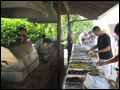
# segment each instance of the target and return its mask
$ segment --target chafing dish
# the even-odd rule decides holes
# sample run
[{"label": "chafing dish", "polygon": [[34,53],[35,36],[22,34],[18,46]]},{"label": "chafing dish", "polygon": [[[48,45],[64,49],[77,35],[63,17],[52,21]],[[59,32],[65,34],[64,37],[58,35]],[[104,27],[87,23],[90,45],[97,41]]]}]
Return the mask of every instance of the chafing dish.
[{"label": "chafing dish", "polygon": [[[2,66],[1,71],[1,81],[7,81],[20,82],[24,80],[39,64],[39,57],[36,50],[34,49],[33,48],[30,43],[26,42],[18,42],[10,43],[9,45],[9,42],[11,39],[8,41],[8,45],[6,44],[1,46],[1,68]],[[14,39],[16,38],[11,38]]]},{"label": "chafing dish", "polygon": [[38,54],[47,54],[45,55],[50,54],[55,50],[55,46],[54,42],[49,39],[45,38],[47,39],[41,39],[37,41],[34,45],[34,46],[38,52]]}]

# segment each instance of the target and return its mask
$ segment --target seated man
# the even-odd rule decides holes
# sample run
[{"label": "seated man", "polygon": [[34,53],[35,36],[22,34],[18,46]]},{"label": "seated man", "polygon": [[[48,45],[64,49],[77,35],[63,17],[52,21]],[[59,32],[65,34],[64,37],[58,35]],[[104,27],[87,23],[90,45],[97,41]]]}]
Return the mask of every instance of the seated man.
[{"label": "seated man", "polygon": [[34,45],[35,49],[37,50],[41,49],[40,48],[43,44],[43,40],[44,40],[46,36],[44,35],[42,35],[42,38],[37,41]]},{"label": "seated man", "polygon": [[[25,35],[25,31],[26,32],[24,28],[22,27],[19,28],[20,34],[19,33],[17,37],[19,37],[23,36],[23,41],[27,41],[27,35]],[[16,42],[19,41],[21,41],[21,38],[16,38]]]}]

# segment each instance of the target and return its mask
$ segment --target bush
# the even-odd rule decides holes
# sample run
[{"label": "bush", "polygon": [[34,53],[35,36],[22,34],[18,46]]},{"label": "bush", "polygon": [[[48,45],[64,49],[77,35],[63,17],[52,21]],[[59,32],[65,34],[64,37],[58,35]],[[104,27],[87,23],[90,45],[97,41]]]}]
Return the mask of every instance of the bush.
[{"label": "bush", "polygon": [[106,30],[102,29],[101,31],[105,33],[106,33]]},{"label": "bush", "polygon": [[[37,26],[35,28],[35,25],[30,23],[31,22],[25,21],[27,20],[17,19],[13,19],[5,18],[1,18],[1,46],[3,44],[7,44],[9,39],[14,37],[18,37],[17,36],[19,33],[19,29],[20,27],[24,27],[28,31],[27,38],[32,39],[30,40],[34,43],[41,38],[42,34],[45,34],[45,28],[46,28],[44,24],[38,24],[36,23]],[[11,42],[17,42],[15,40],[11,40]]]}]

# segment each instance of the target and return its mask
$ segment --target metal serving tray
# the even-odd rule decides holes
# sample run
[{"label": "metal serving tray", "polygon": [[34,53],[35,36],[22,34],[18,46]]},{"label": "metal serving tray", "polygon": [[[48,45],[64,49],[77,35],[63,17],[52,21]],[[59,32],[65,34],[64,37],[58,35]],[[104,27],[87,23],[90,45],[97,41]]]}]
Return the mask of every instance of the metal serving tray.
[{"label": "metal serving tray", "polygon": [[73,57],[82,56],[86,56],[88,54],[84,53],[72,53],[71,57],[72,56]]},{"label": "metal serving tray", "polygon": [[[70,65],[79,65],[77,64],[69,64],[68,69],[73,70],[92,70],[88,68],[70,68]],[[88,65],[91,66],[96,67],[95,69],[99,69],[98,68],[94,65]],[[80,64],[83,65],[85,64]]]},{"label": "metal serving tray", "polygon": [[86,60],[84,59],[89,60],[87,59],[91,60],[91,57],[90,56],[86,54],[87,55],[79,56],[75,56],[77,57],[71,56],[70,59],[73,60],[73,59],[80,60]]},{"label": "metal serving tray", "polygon": [[64,83],[62,89],[82,89],[82,85],[78,84],[68,83]]},{"label": "metal serving tray", "polygon": [[[62,89],[82,89],[82,82],[66,82],[67,77],[77,77],[74,75],[69,75],[66,73],[65,77],[64,77],[62,85]],[[85,77],[83,76],[76,76],[79,77]]]},{"label": "metal serving tray", "polygon": [[84,44],[74,44],[74,47],[84,47]]},{"label": "metal serving tray", "polygon": [[85,52],[87,50],[84,48],[73,48],[72,52],[76,51]]},{"label": "metal serving tray", "polygon": [[[85,75],[79,74],[69,74],[68,71],[72,69],[69,69],[68,67],[66,74],[68,74],[70,76],[75,75],[77,77],[78,76],[82,76],[83,78],[86,74]],[[86,71],[94,70],[92,71],[97,71],[97,69],[90,69]],[[75,69],[72,71],[76,70],[77,71],[82,71],[87,69],[80,70],[76,69]],[[100,72],[98,68],[98,74]]]},{"label": "metal serving tray", "polygon": [[81,82],[66,82],[66,79],[72,77],[76,77],[81,78],[86,76],[76,75],[72,75],[66,74],[63,82],[65,82],[62,84],[69,83],[73,84],[71,83],[76,84],[81,84]]},{"label": "metal serving tray", "polygon": [[62,86],[62,89],[82,89],[82,82],[66,82],[66,80],[67,76],[65,76]]},{"label": "metal serving tray", "polygon": [[74,57],[75,58],[70,58],[70,60],[91,60],[91,58],[86,58]]},{"label": "metal serving tray", "polygon": [[[94,64],[95,65],[94,62],[92,60],[71,60],[69,61],[70,64],[81,64],[81,63],[79,63],[79,62],[92,62],[91,65]],[[90,64],[85,64],[85,63],[82,63],[82,64],[84,64],[84,65],[90,65]],[[73,62],[73,63],[72,63]],[[78,62],[78,63],[77,62]]]}]

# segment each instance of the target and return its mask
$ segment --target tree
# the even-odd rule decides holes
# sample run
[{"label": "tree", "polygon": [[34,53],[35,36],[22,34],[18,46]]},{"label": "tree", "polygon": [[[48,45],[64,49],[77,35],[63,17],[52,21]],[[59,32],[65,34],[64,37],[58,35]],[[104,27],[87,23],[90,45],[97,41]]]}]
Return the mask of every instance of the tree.
[{"label": "tree", "polygon": [[[28,31],[27,38],[31,39],[33,43],[34,43],[41,38],[43,34],[46,34],[47,39],[49,37],[51,38],[49,39],[56,40],[57,38],[57,23],[50,23],[40,24],[38,23],[32,24],[28,21],[26,20],[28,19],[13,19],[5,18],[1,18],[1,44],[7,44],[8,40],[13,37],[17,37],[17,36],[19,33],[19,29],[20,27],[24,27]],[[79,34],[80,34],[82,30],[88,30],[86,31],[92,30],[93,26],[93,25],[92,21],[78,21],[80,22],[75,22],[71,23],[71,30],[73,33],[73,37],[74,41],[76,39],[77,43],[79,43],[78,37],[79,39]],[[67,40],[68,26],[68,19],[67,15],[61,15],[61,39],[65,41]],[[87,18],[82,18],[78,15],[70,15],[70,21],[77,20],[82,20]],[[11,40],[11,42],[15,42],[15,40]],[[76,38],[75,36],[76,34]]]},{"label": "tree", "polygon": [[[26,19],[13,19],[5,18],[1,18],[1,46],[3,44],[7,44],[9,39],[14,37],[18,37],[17,36],[19,33],[19,29],[20,27],[24,27],[28,31],[27,38],[32,40],[33,44],[34,43],[41,38],[42,34],[45,34],[45,27],[46,29],[45,25],[47,26],[47,24],[37,24],[36,22],[37,26],[35,28],[35,25],[30,23],[31,22],[26,21]],[[17,42],[15,40],[11,40],[11,42]]]},{"label": "tree", "polygon": [[48,30],[46,36],[46,38],[51,38],[52,31],[51,24],[48,25]]},{"label": "tree", "polygon": [[52,40],[57,40],[57,24],[55,22],[54,24],[52,36]]},{"label": "tree", "polygon": [[[79,34],[80,34],[82,30],[88,30],[86,31],[92,30],[93,26],[93,22],[91,21],[77,21],[79,22],[74,22],[70,24],[71,31],[73,32],[73,39],[75,40],[76,39],[77,43],[79,43],[79,39],[77,38],[79,38]],[[63,39],[66,41],[68,29],[68,20],[67,15],[62,15],[61,18],[61,27]],[[78,15],[70,15],[70,21],[77,20],[84,20],[87,18],[82,18]],[[75,36],[76,33],[76,37]]]}]

